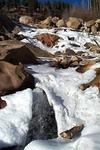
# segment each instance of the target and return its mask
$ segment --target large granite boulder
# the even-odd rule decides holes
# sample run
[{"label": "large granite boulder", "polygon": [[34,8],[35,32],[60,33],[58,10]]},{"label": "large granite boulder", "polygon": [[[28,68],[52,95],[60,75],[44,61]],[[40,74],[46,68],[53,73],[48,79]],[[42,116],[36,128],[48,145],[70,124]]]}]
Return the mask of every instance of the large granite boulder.
[{"label": "large granite boulder", "polygon": [[69,17],[69,18],[66,24],[68,28],[71,28],[76,30],[80,28],[82,25],[82,20],[78,18],[73,17]]},{"label": "large granite boulder", "polygon": [[8,94],[18,91],[18,90],[22,90],[27,88],[31,88],[33,89],[35,87],[34,78],[33,76],[26,72],[23,65],[22,64],[16,65],[14,65],[4,61],[0,61],[0,96],[7,94]]},{"label": "large granite boulder", "polygon": [[31,44],[26,44],[18,41],[10,40],[6,40],[8,41],[4,41],[0,42],[0,60],[3,60],[9,62],[13,64],[19,64],[21,62],[23,64],[36,64],[38,63],[37,58],[38,57],[53,57],[53,55],[48,52],[44,51],[41,49]]},{"label": "large granite boulder", "polygon": [[19,18],[19,22],[24,24],[31,25],[33,22],[33,18],[31,16],[27,16],[26,15],[22,16]]}]

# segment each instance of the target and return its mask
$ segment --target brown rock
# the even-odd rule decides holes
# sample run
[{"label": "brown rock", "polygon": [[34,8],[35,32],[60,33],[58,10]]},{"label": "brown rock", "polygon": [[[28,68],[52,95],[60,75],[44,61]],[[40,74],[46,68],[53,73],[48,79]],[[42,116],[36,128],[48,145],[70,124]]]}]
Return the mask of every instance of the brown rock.
[{"label": "brown rock", "polygon": [[55,45],[57,42],[59,38],[57,35],[56,35],[45,33],[41,34],[36,36],[37,40],[41,41],[42,43],[50,47]]},{"label": "brown rock", "polygon": [[100,24],[100,19],[97,19],[95,22],[99,24]]},{"label": "brown rock", "polygon": [[19,18],[19,22],[25,24],[29,25],[33,23],[33,18],[29,16],[22,16]]},{"label": "brown rock", "polygon": [[38,63],[37,58],[40,57],[51,57],[49,58],[53,57],[53,54],[50,53],[41,49],[40,48],[35,46],[31,44],[26,44],[18,41],[10,40],[6,40],[8,41],[4,41],[0,42],[0,60],[4,60],[13,64],[19,64],[21,62],[23,64],[36,64]]},{"label": "brown rock", "polygon": [[41,26],[41,27],[46,28],[44,27],[49,27],[51,25],[52,21],[52,17],[50,16],[48,17],[44,20],[40,22]]},{"label": "brown rock", "polygon": [[91,20],[86,22],[86,27],[90,27],[94,25],[95,25],[95,20]]},{"label": "brown rock", "polygon": [[58,22],[59,18],[60,17],[53,17],[52,19],[52,23],[55,24]]},{"label": "brown rock", "polygon": [[2,30],[2,32],[5,32],[5,30],[9,32],[10,32],[14,29],[15,25],[12,21],[12,20],[8,18],[8,17],[4,15],[0,15],[0,30]]},{"label": "brown rock", "polygon": [[36,64],[37,62],[37,60],[34,54],[28,47],[29,46],[25,46],[27,45],[18,41],[8,40],[10,41],[4,41],[0,42],[0,60],[4,60],[14,64],[19,64],[21,62],[23,64],[33,63]]},{"label": "brown rock", "polygon": [[56,25],[58,28],[66,26],[65,25],[65,23],[63,19],[62,19],[58,20],[58,22],[56,24]]},{"label": "brown rock", "polygon": [[2,100],[0,97],[0,109],[1,109],[7,106],[7,104],[5,100]]},{"label": "brown rock", "polygon": [[84,46],[88,49],[91,49],[89,50],[95,53],[100,53],[100,46],[92,43],[86,43]]},{"label": "brown rock", "polygon": [[82,25],[82,23],[80,19],[74,17],[70,17],[67,23],[66,24],[68,28],[71,28],[76,30],[80,28]]},{"label": "brown rock", "polygon": [[95,34],[97,33],[97,29],[95,25],[91,26],[91,31],[94,35]]},{"label": "brown rock", "polygon": [[95,27],[96,27],[98,31],[100,27],[100,24],[99,23],[95,23]]},{"label": "brown rock", "polygon": [[22,90],[28,88],[32,88],[33,90],[34,86],[34,77],[30,75],[30,74],[26,72],[23,65],[22,64],[16,65],[11,64],[4,61],[0,61],[0,96],[7,94],[9,94],[19,90]]},{"label": "brown rock", "polygon": [[[88,61],[84,61],[82,66],[81,64],[76,70],[77,72],[82,73],[87,72],[85,71],[89,70],[92,65],[96,64],[96,61],[94,60],[86,60]],[[81,63],[82,63],[82,62],[81,61]]]},{"label": "brown rock", "polygon": [[65,139],[71,139],[78,135],[82,130],[83,130],[84,126],[82,123],[81,125],[77,125],[72,128],[69,130],[64,131],[61,133],[60,134],[61,137]]}]

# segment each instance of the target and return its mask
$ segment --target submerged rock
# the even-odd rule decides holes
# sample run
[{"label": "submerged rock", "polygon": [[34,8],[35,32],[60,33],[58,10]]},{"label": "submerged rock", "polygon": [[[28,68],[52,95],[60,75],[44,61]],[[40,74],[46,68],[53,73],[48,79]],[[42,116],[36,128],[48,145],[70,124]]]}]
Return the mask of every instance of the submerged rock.
[{"label": "submerged rock", "polygon": [[55,138],[57,137],[57,125],[56,123],[54,111],[52,107],[50,106],[48,101],[47,98],[46,94],[44,93],[45,92],[39,89],[36,89],[32,92],[34,93],[33,96],[33,114],[29,127],[29,129],[27,137],[26,144],[27,144],[33,140],[43,139],[41,140],[43,140]]}]

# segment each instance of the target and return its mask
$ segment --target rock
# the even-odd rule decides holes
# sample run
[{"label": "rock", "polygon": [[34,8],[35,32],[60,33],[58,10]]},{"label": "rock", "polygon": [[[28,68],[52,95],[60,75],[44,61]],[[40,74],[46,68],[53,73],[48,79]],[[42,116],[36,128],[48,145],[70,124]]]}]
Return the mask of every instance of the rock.
[{"label": "rock", "polygon": [[0,97],[0,109],[5,108],[7,105],[6,101],[1,99]]},{"label": "rock", "polygon": [[76,30],[80,28],[82,25],[82,21],[78,18],[73,17],[69,17],[69,18],[66,24],[68,28],[71,28]]},{"label": "rock", "polygon": [[98,31],[100,27],[100,24],[99,23],[95,23],[95,27],[96,27]]},{"label": "rock", "polygon": [[95,22],[99,24],[100,24],[100,19],[97,19]]},{"label": "rock", "polygon": [[34,77],[30,75],[30,74],[26,72],[23,65],[22,64],[16,65],[14,65],[4,61],[0,61],[0,96],[7,94],[9,94],[15,92],[19,90],[23,90],[27,88],[29,88],[33,89],[35,85],[34,81]]},{"label": "rock", "polygon": [[57,21],[58,23],[59,17],[53,17],[52,19],[52,23],[56,25]]},{"label": "rock", "polygon": [[66,49],[66,52],[65,53],[70,56],[72,55],[76,55],[77,54],[73,51],[75,50],[70,49]]},{"label": "rock", "polygon": [[29,125],[29,130],[27,136],[26,143],[27,145],[30,141],[35,140],[41,139],[42,140],[57,138],[57,125],[56,123],[54,111],[52,105],[51,107],[48,101],[47,97],[44,91],[37,88],[33,92],[33,113],[31,121]]},{"label": "rock", "polygon": [[94,35],[95,34],[97,33],[97,29],[95,25],[91,26],[91,31]]},{"label": "rock", "polygon": [[92,65],[96,64],[96,61],[94,60],[86,60],[88,61],[85,60],[84,62],[80,62],[84,64],[82,65],[80,65],[76,70],[77,72],[82,73],[87,72],[85,71],[89,70]]},{"label": "rock", "polygon": [[96,76],[93,80],[86,84],[81,84],[80,87],[81,90],[84,90],[90,87],[90,86],[95,87],[95,86],[99,88],[100,90],[100,68],[98,68],[94,71],[96,71]]},{"label": "rock", "polygon": [[56,54],[54,59],[53,60],[50,65],[53,67],[65,69],[69,67],[74,67],[78,65],[80,64],[78,63],[82,60],[74,54],[74,55],[69,54],[68,56],[66,52],[64,53],[62,53],[58,55]]},{"label": "rock", "polygon": [[98,45],[96,45],[92,43],[87,43],[84,45],[87,49],[91,49],[89,50],[95,53],[100,53],[100,46]]},{"label": "rock", "polygon": [[58,22],[56,24],[56,25],[58,28],[66,26],[65,25],[65,23],[63,19],[62,19],[58,20]]},{"label": "rock", "polygon": [[95,20],[91,20],[86,22],[86,27],[90,27],[94,25],[95,25]]},{"label": "rock", "polygon": [[4,41],[0,42],[0,60],[4,60],[13,64],[19,64],[21,62],[23,64],[36,64],[38,63],[37,58],[40,57],[54,57],[53,54],[50,53],[41,49],[40,48],[35,46],[31,44],[26,44],[18,41],[12,40],[6,40],[8,41]]},{"label": "rock", "polygon": [[61,133],[60,134],[61,137],[65,139],[71,139],[75,137],[76,136],[80,135],[80,132],[83,130],[84,126],[85,125],[82,124],[75,126],[69,130],[64,131]]},{"label": "rock", "polygon": [[42,43],[50,47],[54,46],[57,42],[59,38],[57,35],[46,33],[44,33],[36,36],[37,40],[41,41]]},{"label": "rock", "polygon": [[27,45],[18,41],[10,40],[6,41],[4,41],[0,42],[0,60],[3,60],[9,62],[13,64],[19,64],[21,62],[22,64],[26,64],[31,63],[35,64],[37,63],[37,59],[34,54],[28,47]]},{"label": "rock", "polygon": [[4,15],[0,15],[0,29],[4,34],[7,30],[7,32],[10,32],[14,29],[15,25],[12,21],[12,20],[8,18],[8,17]]},{"label": "rock", "polygon": [[19,19],[19,22],[24,24],[31,25],[33,22],[33,18],[29,16],[25,16],[27,15],[23,16],[22,15]]},{"label": "rock", "polygon": [[51,25],[52,21],[52,17],[50,16],[48,17],[44,20],[40,22],[41,26],[41,27],[46,28],[44,27],[49,27]]}]

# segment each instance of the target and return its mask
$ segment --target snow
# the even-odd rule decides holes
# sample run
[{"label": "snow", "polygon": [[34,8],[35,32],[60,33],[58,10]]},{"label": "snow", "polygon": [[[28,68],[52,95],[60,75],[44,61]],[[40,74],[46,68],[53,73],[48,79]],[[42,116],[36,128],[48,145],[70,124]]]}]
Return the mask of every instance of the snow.
[{"label": "snow", "polygon": [[30,109],[32,106],[32,99],[33,95],[32,94],[32,90],[30,89],[26,89],[26,90],[18,92],[15,92],[17,93],[11,95],[3,96],[2,99],[6,100],[7,104],[7,108],[6,106],[5,108],[0,110],[0,148],[15,145],[21,145],[25,144],[26,134],[27,134],[29,122],[31,118],[32,114],[32,110]]},{"label": "snow", "polygon": [[[81,91],[79,88],[80,84],[89,82],[90,81],[95,77],[95,73],[94,69],[96,68],[100,68],[100,63],[98,63],[94,65],[86,72],[82,74],[79,73],[74,70],[77,68],[60,69],[58,70],[50,67],[48,63],[45,64],[36,66],[30,66],[30,65],[26,68],[33,70],[33,73],[35,70],[35,72],[34,76],[38,79],[37,82],[36,87],[41,89],[44,90],[47,96],[49,103],[53,106],[57,123],[58,131],[58,139],[49,140],[43,141],[45,140],[39,140],[31,142],[28,146],[26,146],[25,150],[42,150],[40,149],[47,150],[53,150],[51,149],[64,150],[66,149],[71,150],[83,150],[88,148],[88,150],[96,150],[100,149],[99,138],[100,140],[100,111],[99,113],[100,105],[100,95],[99,91],[97,87],[91,87],[85,90],[86,91]],[[49,51],[53,53],[57,51],[63,51],[67,49],[65,48],[71,48],[75,50],[76,51],[82,51],[87,52],[91,55],[93,55],[90,51],[85,49],[84,45],[86,42],[90,42],[94,43],[93,39],[99,40],[97,41],[100,42],[100,38],[95,36],[95,37],[84,32],[79,32],[71,31],[67,29],[66,32],[63,29],[59,31],[58,30],[57,35],[61,37],[61,38],[58,43],[58,47],[55,46],[51,48],[48,48],[41,43],[35,40],[35,44],[45,50]],[[81,134],[81,136],[74,139],[65,141],[60,138],[59,135],[62,131],[67,130],[78,124],[81,124],[82,122],[85,126]],[[67,36],[75,38],[74,43],[80,45],[80,47],[73,47],[70,45],[70,41],[68,40]],[[41,33],[46,32],[48,31],[42,28]],[[65,45],[63,48],[60,46]],[[52,29],[51,34],[53,31]]]},{"label": "snow", "polygon": [[[93,87],[87,88],[84,92],[79,88],[80,84],[87,83],[93,79],[96,75],[95,68],[100,68],[100,63],[93,65],[88,71],[83,74],[76,72],[76,68],[61,69],[57,69],[50,67],[48,62],[44,63],[39,65],[27,65],[27,70],[32,73],[33,71],[33,75],[36,79],[36,89],[42,89],[46,93],[49,103],[53,107],[57,124],[58,132],[58,138],[50,140],[39,140],[33,141],[26,146],[24,150],[67,150],[82,150],[86,149],[91,150],[100,150],[100,92],[97,87]],[[3,99],[7,101],[7,107],[0,110],[0,147],[4,147],[7,145],[17,145],[15,144],[21,145],[25,144],[25,140],[28,129],[29,122],[32,116],[32,96],[35,97],[35,91],[28,89],[27,90],[16,93],[12,95],[4,96]],[[57,51],[64,51],[68,48],[74,49],[75,52],[80,51],[86,52],[93,55],[90,51],[85,49],[84,45],[86,42],[90,42],[94,43],[95,38],[99,44],[100,42],[100,37],[91,35],[85,32],[80,32],[72,31],[66,28],[62,28],[55,33],[54,33],[55,29],[28,29],[23,32],[18,33],[20,34],[24,34],[27,38],[21,41],[26,42],[30,41],[42,49],[53,53]],[[35,39],[35,36],[42,33],[53,33],[57,35],[61,37],[58,43],[53,47],[47,47],[40,42]],[[82,131],[81,135],[75,138],[70,140],[66,140],[62,139],[59,135],[62,131],[70,129],[74,126],[83,123],[85,127]],[[75,47],[69,44],[74,43],[80,45],[80,47]],[[68,40],[68,36],[76,39],[73,41]],[[95,54],[99,59],[99,54]],[[62,45],[66,45],[63,48]]]}]

